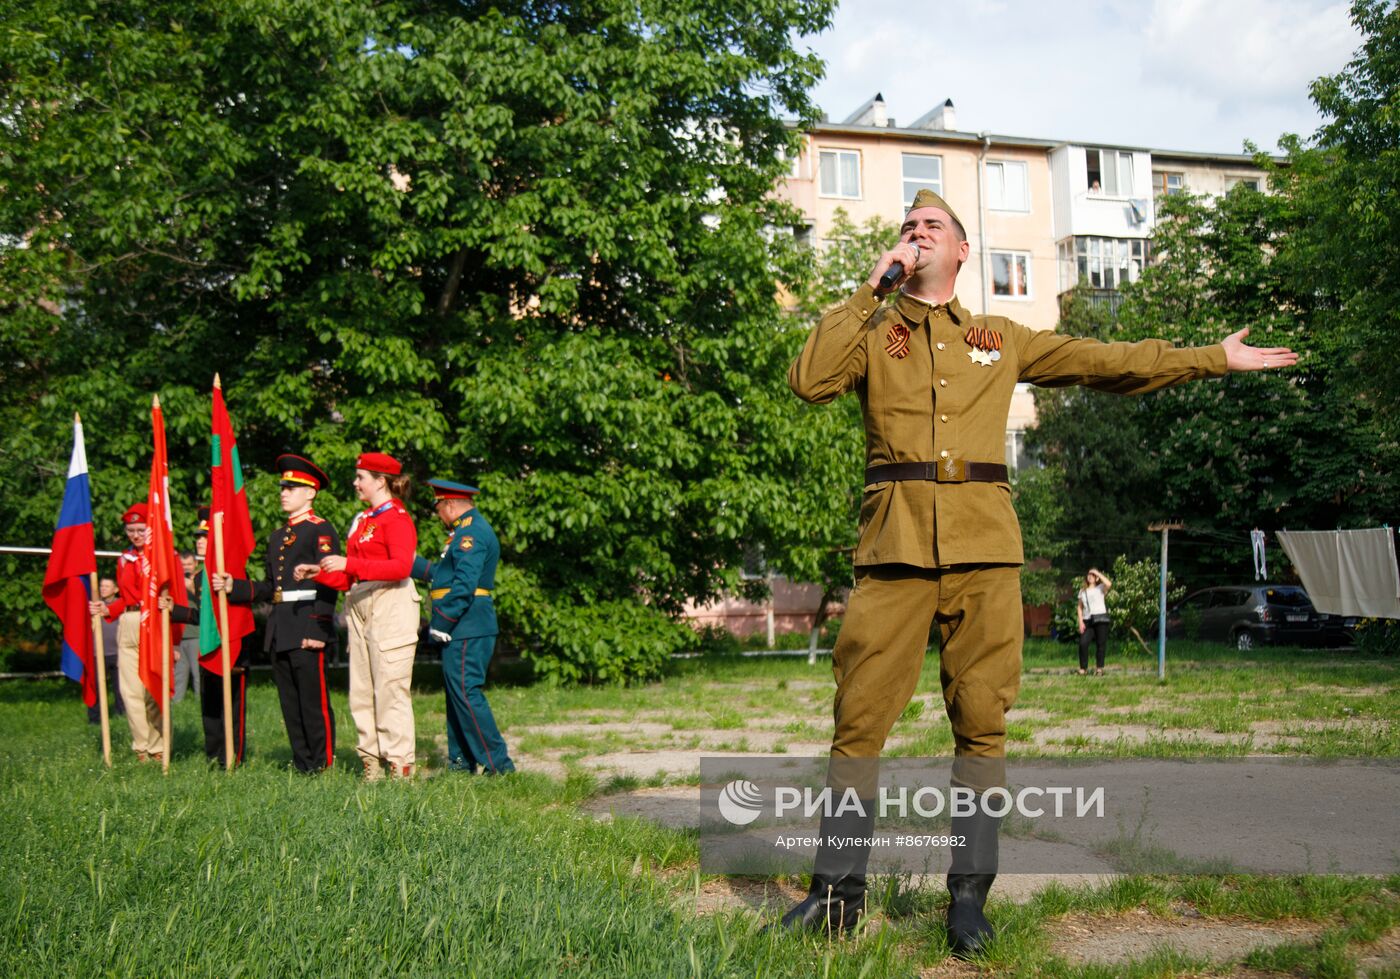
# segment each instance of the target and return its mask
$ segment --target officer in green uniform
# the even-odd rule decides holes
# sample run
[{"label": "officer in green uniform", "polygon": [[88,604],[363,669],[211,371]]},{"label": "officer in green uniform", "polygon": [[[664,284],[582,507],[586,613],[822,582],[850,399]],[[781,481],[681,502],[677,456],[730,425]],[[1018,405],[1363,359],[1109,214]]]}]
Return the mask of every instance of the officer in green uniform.
[{"label": "officer in green uniform", "polygon": [[[791,390],[808,402],[822,404],[853,390],[860,399],[868,449],[853,588],[832,661],[837,684],[830,779],[849,761],[878,758],[890,729],[913,695],[932,624],[939,628],[942,692],[955,740],[954,780],[980,791],[999,783],[1004,772],[1005,714],[1019,691],[1022,636],[1019,567],[1024,558],[1003,455],[1007,415],[1017,381],[1050,386],[1083,385],[1120,394],[1138,394],[1198,378],[1291,365],[1297,356],[1285,348],[1246,347],[1244,329],[1212,347],[1179,349],[1162,340],[1109,344],[1030,329],[1002,317],[971,314],[955,297],[956,276],[970,254],[965,229],[950,206],[932,191],[919,191],[903,223],[899,243],[879,258],[869,278],[848,301],[826,313],[788,373]],[[956,955],[975,953],[993,936],[982,910],[995,873],[996,827],[978,813],[973,822],[952,829],[972,840],[949,871],[949,939]],[[865,854],[837,861],[819,850],[810,893],[783,918],[783,926],[839,931],[854,924],[865,906]],[[874,796],[874,784],[860,784],[862,799]],[[895,302],[882,305],[883,296],[899,289]],[[852,779],[869,783],[870,766]]]},{"label": "officer in green uniform", "polygon": [[494,650],[498,629],[492,592],[501,548],[492,527],[473,504],[478,488],[441,479],[427,481],[434,492],[434,513],[450,531],[438,561],[431,563],[421,557],[414,559],[413,578],[429,582],[431,602],[430,635],[442,644],[442,661],[446,694],[448,768],[473,772],[480,766],[487,774],[501,774],[515,770],[482,689]]}]

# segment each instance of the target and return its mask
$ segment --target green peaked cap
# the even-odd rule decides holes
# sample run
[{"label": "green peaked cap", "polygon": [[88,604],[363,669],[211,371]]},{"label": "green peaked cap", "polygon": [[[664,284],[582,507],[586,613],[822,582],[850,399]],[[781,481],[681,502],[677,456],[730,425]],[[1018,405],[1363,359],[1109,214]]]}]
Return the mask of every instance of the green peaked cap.
[{"label": "green peaked cap", "polygon": [[921,189],[917,193],[906,215],[916,209],[927,207],[936,207],[945,211],[958,224],[960,228],[964,228],[962,221],[957,214],[941,196],[929,189]]}]

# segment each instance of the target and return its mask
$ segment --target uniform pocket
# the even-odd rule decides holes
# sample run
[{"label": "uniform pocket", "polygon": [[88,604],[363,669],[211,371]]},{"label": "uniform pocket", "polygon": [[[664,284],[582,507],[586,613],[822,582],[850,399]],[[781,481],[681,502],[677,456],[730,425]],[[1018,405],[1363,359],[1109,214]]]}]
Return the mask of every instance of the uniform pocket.
[{"label": "uniform pocket", "polygon": [[390,646],[388,642],[381,645],[380,652],[380,658],[387,665],[397,665],[412,660],[416,651],[416,636],[409,639],[406,644],[399,640],[397,645]]}]

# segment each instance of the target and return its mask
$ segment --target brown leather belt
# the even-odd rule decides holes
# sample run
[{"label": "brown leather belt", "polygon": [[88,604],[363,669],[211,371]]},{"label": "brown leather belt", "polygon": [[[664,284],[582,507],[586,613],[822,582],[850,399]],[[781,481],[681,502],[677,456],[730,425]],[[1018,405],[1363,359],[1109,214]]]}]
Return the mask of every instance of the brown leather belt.
[{"label": "brown leather belt", "polygon": [[927,462],[910,462],[885,464],[869,467],[865,474],[865,485],[888,481],[905,481],[920,480],[944,483],[979,482],[1008,482],[1008,469],[1004,464],[996,463],[967,462],[949,459],[939,463]]}]

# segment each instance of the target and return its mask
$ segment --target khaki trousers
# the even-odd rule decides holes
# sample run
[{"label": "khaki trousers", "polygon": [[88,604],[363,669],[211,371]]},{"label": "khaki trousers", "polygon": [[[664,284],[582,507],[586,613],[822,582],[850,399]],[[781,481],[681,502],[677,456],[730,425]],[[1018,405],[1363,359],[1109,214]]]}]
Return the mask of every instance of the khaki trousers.
[{"label": "khaki trousers", "polygon": [[[833,758],[877,758],[889,733],[914,694],[932,624],[939,626],[942,693],[959,758],[999,759],[987,766],[989,772],[1002,768],[1005,751],[1005,715],[1019,692],[1023,630],[1018,566],[978,565],[931,570],[899,565],[859,567],[832,659],[837,686],[834,708],[835,730],[831,752]],[[997,784],[995,774],[990,775],[989,784]]]},{"label": "khaki trousers", "polygon": [[415,762],[415,728],[410,693],[410,685],[420,619],[420,597],[410,579],[393,582],[365,582],[351,587],[346,604],[350,677],[349,706],[357,733],[357,749],[366,767],[376,771],[382,762],[400,769]]},{"label": "khaki trousers", "polygon": [[132,738],[132,750],[139,753],[158,754],[163,752],[162,722],[159,702],[151,696],[140,677],[139,660],[140,611],[124,611],[118,619],[117,643],[118,681]]}]

